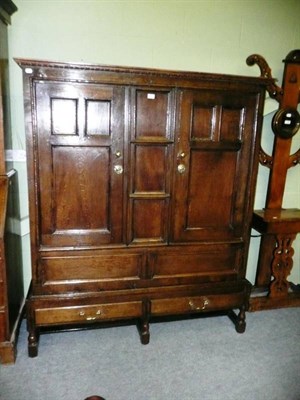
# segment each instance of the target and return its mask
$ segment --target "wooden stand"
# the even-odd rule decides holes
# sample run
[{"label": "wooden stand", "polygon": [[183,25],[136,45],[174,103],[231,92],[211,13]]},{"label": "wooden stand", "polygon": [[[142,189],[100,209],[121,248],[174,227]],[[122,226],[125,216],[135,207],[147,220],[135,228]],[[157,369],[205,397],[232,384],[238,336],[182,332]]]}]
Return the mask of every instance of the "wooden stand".
[{"label": "wooden stand", "polygon": [[253,292],[250,302],[250,308],[252,311],[266,309],[294,306],[300,306],[300,293],[293,293],[288,282],[288,277],[291,271],[293,264],[293,257],[294,251],[292,245],[297,233],[300,232],[300,209],[290,209],[282,210],[263,210],[254,212],[253,221],[253,227],[267,238],[270,244],[274,243],[273,253],[271,263],[268,291],[267,296],[260,296],[262,285],[256,287]]},{"label": "wooden stand", "polygon": [[[272,126],[275,136],[272,156],[267,155],[261,147],[260,152],[260,163],[270,169],[270,174],[266,205],[264,210],[254,211],[252,227],[262,234],[255,286],[250,301],[250,311],[300,305],[300,293],[293,293],[290,284],[287,279],[292,269],[294,251],[291,245],[300,229],[300,209],[283,209],[282,204],[287,173],[288,169],[300,163],[300,149],[290,156],[292,138],[299,130],[300,118],[297,108],[300,97],[300,50],[294,50],[288,54],[285,60],[285,68],[282,89],[274,84],[268,87],[269,94],[279,102],[280,106],[273,119]],[[258,64],[262,76],[271,78],[271,71],[265,60],[261,56],[253,55],[247,59],[248,65]]]}]

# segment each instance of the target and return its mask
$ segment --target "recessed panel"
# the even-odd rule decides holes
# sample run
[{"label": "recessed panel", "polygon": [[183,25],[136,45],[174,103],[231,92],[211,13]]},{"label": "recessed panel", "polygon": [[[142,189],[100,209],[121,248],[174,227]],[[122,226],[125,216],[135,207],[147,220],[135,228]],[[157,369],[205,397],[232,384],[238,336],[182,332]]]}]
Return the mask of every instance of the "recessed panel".
[{"label": "recessed panel", "polygon": [[42,261],[44,269],[44,282],[67,281],[76,281],[80,280],[84,281],[91,280],[98,281],[113,280],[125,278],[137,278],[139,277],[142,264],[142,256],[139,254],[127,254],[123,253],[117,254],[109,254],[104,252],[104,255],[84,256],[79,257],[75,256],[44,258]]},{"label": "recessed panel", "polygon": [[216,115],[216,111],[214,107],[206,107],[194,104],[192,111],[192,130],[191,135],[192,139],[205,140],[213,140],[213,135]]},{"label": "recessed panel", "polygon": [[188,277],[206,275],[210,273],[230,274],[233,275],[238,268],[238,264],[240,251],[239,247],[224,245],[208,245],[202,248],[198,246],[197,251],[184,249],[176,252],[173,250],[155,253],[153,270],[155,278],[170,276],[180,276]]},{"label": "recessed panel", "polygon": [[111,102],[102,100],[86,100],[86,133],[88,136],[93,135],[110,135],[111,125],[110,127],[111,113]]},{"label": "recessed panel", "polygon": [[51,133],[55,135],[77,135],[77,105],[78,103],[76,99],[51,98]]},{"label": "recessed panel", "polygon": [[192,228],[211,227],[228,228],[231,223],[232,215],[232,205],[235,200],[233,190],[235,181],[237,153],[233,152],[212,152],[192,151],[190,167],[189,194],[188,196],[189,202],[187,210],[187,227]]},{"label": "recessed panel", "polygon": [[150,91],[138,90],[136,93],[136,137],[167,137],[168,119],[168,98],[169,94],[168,92],[154,91]]},{"label": "recessed panel", "polygon": [[149,192],[153,191],[158,192],[165,192],[166,170],[166,156],[167,150],[166,146],[135,146],[135,173],[134,192]]},{"label": "recessed panel", "polygon": [[132,233],[133,237],[133,241],[138,241],[161,242],[165,240],[165,225],[167,220],[166,215],[166,211],[165,200],[143,199],[135,199],[133,203],[133,231]]},{"label": "recessed panel", "polygon": [[241,139],[243,120],[243,109],[239,109],[229,108],[222,107],[221,121],[220,128],[220,136],[221,140],[226,141],[235,141]]},{"label": "recessed panel", "polygon": [[109,186],[109,152],[108,148],[76,147],[55,147],[53,150],[53,171],[54,177],[53,194],[53,201],[55,226],[56,230],[103,229],[109,230],[109,210],[108,206]]}]

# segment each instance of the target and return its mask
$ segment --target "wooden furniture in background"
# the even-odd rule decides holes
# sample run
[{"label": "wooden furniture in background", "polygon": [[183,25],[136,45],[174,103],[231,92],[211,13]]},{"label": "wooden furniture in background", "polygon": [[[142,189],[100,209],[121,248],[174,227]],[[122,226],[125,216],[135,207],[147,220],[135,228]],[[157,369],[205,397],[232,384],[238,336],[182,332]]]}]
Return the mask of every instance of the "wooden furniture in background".
[{"label": "wooden furniture in background", "polygon": [[10,0],[2,0],[0,4],[0,175],[6,175],[7,169],[5,162],[5,146],[9,140],[10,130],[9,107],[9,87],[8,64],[8,35],[7,28],[11,21],[11,16],[17,9],[13,2]]},{"label": "wooden furniture in background", "polygon": [[22,270],[16,261],[16,257],[21,258],[21,253],[17,255],[18,249],[15,245],[15,241],[12,234],[6,228],[8,215],[13,207],[12,193],[16,182],[16,172],[8,167],[5,162],[5,146],[10,142],[11,138],[9,112],[8,59],[7,26],[11,21],[10,17],[17,9],[13,2],[9,0],[2,0],[0,6],[0,115],[0,362],[4,364],[14,362],[16,355],[16,341],[17,333],[24,301],[23,281]]},{"label": "wooden furniture in background", "polygon": [[[270,173],[266,204],[266,208],[262,210],[255,210],[253,218],[253,228],[262,234],[255,287],[250,302],[251,311],[266,309],[300,305],[300,293],[293,293],[288,282],[288,277],[292,268],[294,251],[291,245],[300,229],[300,209],[283,209],[282,205],[287,174],[288,169],[300,163],[300,149],[294,154],[290,154],[293,135],[297,134],[300,124],[300,116],[297,110],[300,99],[300,50],[294,50],[289,53],[284,61],[285,65],[282,88],[272,83],[267,89],[271,97],[276,99],[279,103],[279,109],[273,117],[272,126],[275,135],[272,156],[267,155],[261,147],[260,152],[260,163],[270,168]],[[249,65],[257,64],[260,68],[262,76],[272,78],[271,71],[265,59],[258,55],[251,55],[247,61]],[[261,294],[265,291],[266,295]]]},{"label": "wooden furniture in background", "polygon": [[57,63],[19,59],[18,63],[23,69],[29,188],[32,258],[32,288],[27,304],[30,356],[37,356],[39,334],[45,327],[68,326],[127,319],[138,319],[142,343],[147,344],[150,336],[149,323],[152,317],[240,309],[233,317],[238,332],[245,331],[245,312],[248,306],[251,285],[245,278],[256,178],[265,89],[271,80],[262,78],[77,64]]}]

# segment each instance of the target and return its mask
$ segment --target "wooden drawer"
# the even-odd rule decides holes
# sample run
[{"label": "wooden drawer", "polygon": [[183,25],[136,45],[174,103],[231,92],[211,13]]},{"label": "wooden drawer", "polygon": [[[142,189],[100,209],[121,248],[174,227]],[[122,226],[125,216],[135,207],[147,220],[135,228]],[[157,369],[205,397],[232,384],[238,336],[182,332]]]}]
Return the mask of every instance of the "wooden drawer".
[{"label": "wooden drawer", "polygon": [[151,314],[155,316],[156,315],[162,315],[183,314],[196,312],[213,311],[231,309],[239,306],[245,303],[245,293],[236,293],[234,294],[208,295],[198,296],[189,296],[173,298],[161,299],[156,299],[152,300],[151,305]]},{"label": "wooden drawer", "polygon": [[75,323],[95,322],[98,321],[105,320],[128,319],[138,317],[142,315],[142,304],[139,300],[135,302],[114,303],[104,304],[87,305],[68,307],[62,307],[44,308],[36,309],[35,314],[36,324],[40,326],[47,325],[51,325]]}]

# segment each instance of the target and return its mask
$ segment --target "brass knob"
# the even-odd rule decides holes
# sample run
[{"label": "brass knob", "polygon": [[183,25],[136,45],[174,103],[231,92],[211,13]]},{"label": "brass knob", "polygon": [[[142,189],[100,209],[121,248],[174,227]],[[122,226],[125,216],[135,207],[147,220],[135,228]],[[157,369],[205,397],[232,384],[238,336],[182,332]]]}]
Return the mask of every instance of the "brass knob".
[{"label": "brass knob", "polygon": [[115,155],[117,158],[121,157],[121,151],[116,151]]},{"label": "brass knob", "polygon": [[123,169],[122,165],[115,165],[114,168],[114,172],[119,175],[123,173]]},{"label": "brass knob", "polygon": [[189,300],[189,305],[191,309],[192,310],[196,311],[205,310],[206,306],[209,304],[209,300],[206,298],[205,300],[204,298],[202,305],[198,305],[193,302],[193,300]]},{"label": "brass knob", "polygon": [[177,167],[177,169],[180,174],[184,174],[186,170],[186,168],[184,164],[179,164]]}]

